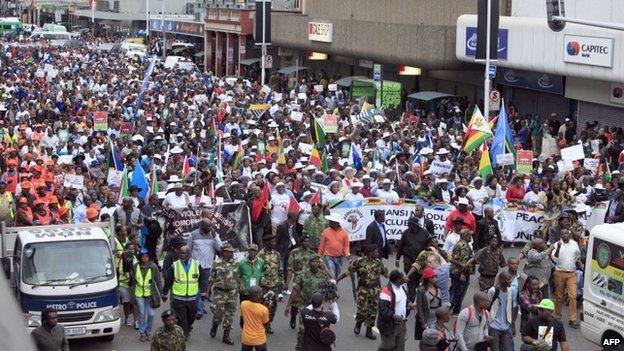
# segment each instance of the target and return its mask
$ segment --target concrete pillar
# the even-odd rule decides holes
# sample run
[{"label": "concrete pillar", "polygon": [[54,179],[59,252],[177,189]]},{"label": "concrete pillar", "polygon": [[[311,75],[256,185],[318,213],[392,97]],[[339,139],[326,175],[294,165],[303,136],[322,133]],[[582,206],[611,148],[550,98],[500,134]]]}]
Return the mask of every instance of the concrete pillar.
[{"label": "concrete pillar", "polygon": [[214,71],[215,76],[220,77],[222,76],[222,41],[221,39],[222,33],[217,31],[215,33],[215,73]]},{"label": "concrete pillar", "polygon": [[241,34],[239,35],[238,36],[238,44],[239,42],[238,51],[237,69],[237,73],[240,77],[241,76],[243,75],[243,71],[241,63],[241,61],[245,60],[246,56],[246,41],[247,37],[245,34]]},{"label": "concrete pillar", "polygon": [[205,30],[204,41],[204,69],[206,72],[211,71],[215,72],[214,71],[213,63],[214,61],[212,44],[212,40],[213,32],[208,30],[206,32]]},{"label": "concrete pillar", "polygon": [[230,33],[226,33],[226,75],[232,75],[233,73],[234,53],[233,42],[233,38],[234,34]]}]

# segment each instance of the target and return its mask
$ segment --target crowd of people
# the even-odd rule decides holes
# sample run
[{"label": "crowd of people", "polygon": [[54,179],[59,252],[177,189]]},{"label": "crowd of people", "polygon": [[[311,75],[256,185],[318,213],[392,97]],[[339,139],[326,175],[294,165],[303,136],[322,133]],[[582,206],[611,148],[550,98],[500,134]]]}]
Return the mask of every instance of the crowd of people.
[{"label": "crowd of people", "polygon": [[[558,342],[568,350],[562,319],[563,299],[567,291],[569,327],[578,328],[577,273],[583,269],[587,232],[572,209],[577,204],[607,203],[605,223],[624,222],[624,177],[624,130],[596,122],[579,127],[569,118],[522,115],[509,105],[509,118],[517,149],[532,149],[535,156],[530,174],[519,174],[513,166],[497,166],[486,180],[479,176],[480,150],[470,153],[463,151],[465,115],[474,108],[465,97],[440,100],[434,109],[408,100],[401,113],[373,110],[380,118],[359,118],[371,110],[369,101],[351,98],[347,90],[328,91],[332,80],[324,73],[293,76],[270,73],[267,86],[242,78],[219,78],[207,73],[165,67],[159,62],[150,72],[150,59],[131,58],[98,49],[100,40],[92,38],[73,48],[0,42],[0,89],[1,143],[0,220],[10,225],[23,226],[113,221],[112,241],[125,324],[138,330],[140,341],[151,342],[152,350],[183,350],[196,321],[212,311],[212,338],[221,326],[223,344],[233,344],[234,315],[240,310],[242,350],[266,350],[278,304],[283,300],[291,328],[298,330],[296,350],[331,350],[336,335],[328,326],[340,320],[337,286],[346,277],[357,280],[355,335],[365,326],[365,338],[380,339],[379,350],[404,350],[407,332],[406,323],[410,311],[416,320],[415,336],[422,350],[446,350],[453,341],[462,350],[511,350],[515,333],[522,333],[523,350],[548,350]],[[387,236],[383,211],[376,211],[363,242],[352,242],[340,217],[329,210],[342,201],[372,197],[391,203],[403,199],[419,201],[400,239],[393,243]],[[500,230],[490,204],[495,200],[510,206],[529,206],[545,212],[545,224],[518,257],[504,258]],[[251,238],[243,257],[214,230],[215,205],[242,201],[250,208]],[[168,210],[203,208],[197,230],[171,237],[162,223]],[[581,142],[587,158],[598,158],[601,167],[593,171],[578,164],[571,170],[559,170],[560,148]],[[454,205],[444,227],[444,242],[439,241],[431,221],[424,216],[424,208],[442,203]],[[42,312],[43,328],[33,335],[39,344],[58,340],[54,311]],[[151,331],[157,307],[169,299],[171,307],[162,314],[164,327]],[[325,133],[320,122],[327,113],[337,116],[336,133]],[[139,168],[146,174],[149,191],[132,182],[124,184]],[[440,176],[427,169],[436,160],[453,168]],[[471,279],[478,271],[479,293],[465,297]],[[555,335],[544,340],[542,325]],[[121,170],[127,178],[110,177]],[[71,176],[82,176],[82,185]],[[354,162],[353,149],[361,156]]]}]

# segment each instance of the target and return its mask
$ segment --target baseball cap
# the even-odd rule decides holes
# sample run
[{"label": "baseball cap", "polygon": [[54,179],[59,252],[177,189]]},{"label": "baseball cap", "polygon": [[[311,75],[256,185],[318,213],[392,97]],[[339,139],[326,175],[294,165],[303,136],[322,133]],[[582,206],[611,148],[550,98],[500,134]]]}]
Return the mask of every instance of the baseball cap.
[{"label": "baseball cap", "polygon": [[539,309],[544,309],[554,311],[555,307],[554,302],[550,299],[542,299],[538,305],[536,307]]},{"label": "baseball cap", "polygon": [[426,267],[423,271],[422,276],[423,279],[430,279],[436,277],[436,274],[434,270],[430,267]]}]

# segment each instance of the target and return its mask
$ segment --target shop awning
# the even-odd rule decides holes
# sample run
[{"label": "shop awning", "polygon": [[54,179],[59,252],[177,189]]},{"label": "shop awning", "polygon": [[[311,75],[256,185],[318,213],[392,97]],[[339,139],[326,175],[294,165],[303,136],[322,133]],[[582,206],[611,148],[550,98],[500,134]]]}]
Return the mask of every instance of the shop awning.
[{"label": "shop awning", "polygon": [[240,60],[240,64],[246,66],[252,65],[261,61],[260,60],[259,58],[247,58],[249,59],[245,59],[241,61]]},{"label": "shop awning", "polygon": [[449,97],[453,97],[453,95],[448,94],[439,92],[429,91],[422,91],[424,92],[420,92],[408,95],[408,98],[424,101],[429,101],[442,98]]},{"label": "shop awning", "polygon": [[311,69],[309,67],[301,66],[287,66],[289,67],[285,67],[278,70],[278,73],[289,75],[302,70],[307,70]]},{"label": "shop awning", "polygon": [[200,51],[202,52],[199,52],[195,54],[194,53],[194,57],[203,57],[205,55],[205,51]]},{"label": "shop awning", "polygon": [[340,86],[351,86],[354,80],[363,80],[368,78],[364,76],[348,76],[350,77],[345,77],[338,80],[333,83],[336,84]]}]

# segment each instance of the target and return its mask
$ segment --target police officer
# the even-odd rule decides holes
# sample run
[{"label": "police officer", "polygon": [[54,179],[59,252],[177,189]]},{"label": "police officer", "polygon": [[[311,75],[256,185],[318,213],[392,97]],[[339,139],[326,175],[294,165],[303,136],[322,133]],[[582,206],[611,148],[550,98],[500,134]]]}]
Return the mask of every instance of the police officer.
[{"label": "police officer", "polygon": [[183,330],[187,339],[189,336],[192,325],[195,320],[195,316],[197,301],[197,297],[199,290],[199,263],[190,257],[190,250],[184,245],[179,251],[180,259],[176,260],[168,270],[166,276],[162,299],[166,302],[169,291],[171,291],[172,295],[170,307],[176,314],[178,318],[178,323]]},{"label": "police officer", "polygon": [[236,308],[238,295],[244,288],[238,273],[238,265],[234,259],[234,249],[229,243],[222,246],[221,258],[215,262],[212,269],[208,286],[205,296],[210,296],[213,291],[212,302],[213,320],[210,332],[211,337],[215,337],[219,325],[223,322],[223,335],[222,342],[229,345],[235,344],[229,336]]},{"label": "police officer", "polygon": [[378,247],[373,244],[365,247],[365,257],[358,258],[338,279],[338,282],[346,277],[355,273],[358,279],[356,323],[354,329],[354,333],[359,335],[362,324],[366,324],[366,337],[372,340],[377,339],[372,331],[377,313],[377,308],[378,298],[380,291],[380,274],[388,278],[388,271],[379,258],[379,252]]},{"label": "police officer", "polygon": [[281,263],[281,257],[278,251],[275,249],[276,245],[276,236],[273,234],[268,234],[263,237],[264,247],[257,256],[265,261],[264,267],[263,278],[260,283],[260,285],[263,289],[263,293],[265,297],[263,300],[265,305],[269,310],[269,323],[266,328],[267,334],[272,334],[273,332],[270,324],[274,318],[277,306],[277,295],[281,292],[283,283]]},{"label": "police officer", "polygon": [[[306,307],[307,303],[310,301],[312,294],[320,290],[321,285],[327,284],[330,278],[329,273],[321,268],[321,264],[320,257],[316,254],[312,254],[308,260],[308,268],[296,275],[293,282],[293,288],[285,309],[285,314],[288,318],[294,302],[296,307],[300,310]],[[298,332],[296,348],[294,348],[298,351],[302,350],[302,346],[304,331],[300,313],[299,329]]]}]

